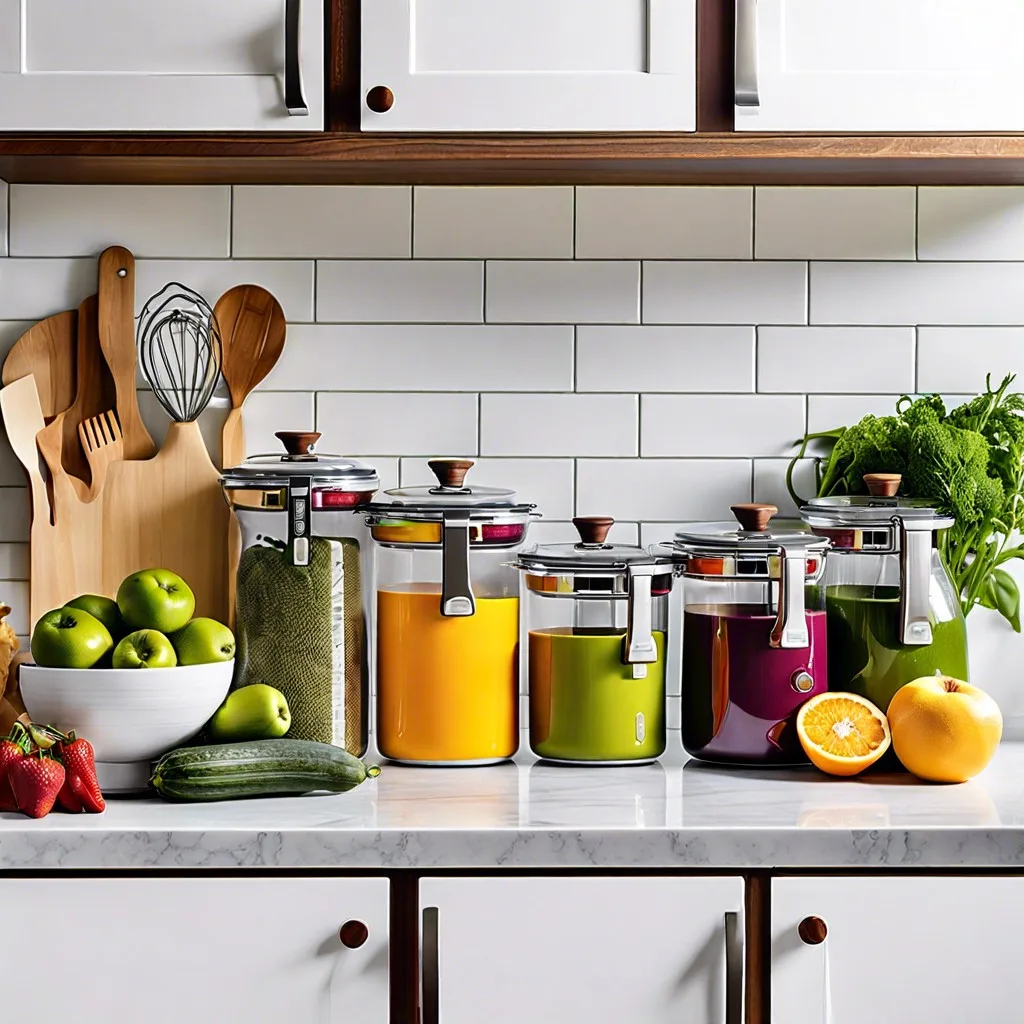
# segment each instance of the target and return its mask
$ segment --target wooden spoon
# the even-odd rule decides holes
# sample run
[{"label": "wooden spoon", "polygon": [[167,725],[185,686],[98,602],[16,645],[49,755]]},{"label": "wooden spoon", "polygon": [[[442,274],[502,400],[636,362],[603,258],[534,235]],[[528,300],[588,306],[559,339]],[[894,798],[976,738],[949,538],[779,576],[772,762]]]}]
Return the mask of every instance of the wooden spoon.
[{"label": "wooden spoon", "polygon": [[106,249],[99,258],[99,335],[101,348],[114,381],[117,411],[124,435],[124,458],[134,460],[151,458],[156,452],[156,448],[141,418],[136,393],[136,347],[134,333],[135,265],[133,255],[126,248],[115,246]]},{"label": "wooden spoon", "polygon": [[231,409],[222,429],[221,465],[225,468],[238,464],[246,456],[241,416],[245,399],[269,373],[277,362],[283,349],[286,331],[286,322],[282,308],[274,296],[261,286],[241,285],[231,289],[218,300],[214,311],[220,334],[222,347],[221,371],[231,396]]},{"label": "wooden spoon", "polygon": [[76,355],[75,344],[78,314],[74,311],[67,311],[47,318],[34,325],[14,344],[3,365],[2,380],[5,386],[30,374],[34,375],[43,416],[47,421],[70,406],[75,398]]},{"label": "wooden spoon", "polygon": [[94,295],[83,301],[78,310],[77,365],[77,386],[74,402],[64,415],[61,460],[68,474],[83,481],[91,482],[91,465],[79,443],[79,428],[83,422],[112,408],[116,401],[114,382],[101,352],[98,328],[99,297]]},{"label": "wooden spoon", "polygon": [[40,469],[39,454],[36,445],[36,435],[44,426],[43,414],[34,376],[30,374],[12,382],[0,390],[0,409],[10,444],[28,476],[31,495],[33,516],[49,521],[51,512],[47,498],[46,486]]}]

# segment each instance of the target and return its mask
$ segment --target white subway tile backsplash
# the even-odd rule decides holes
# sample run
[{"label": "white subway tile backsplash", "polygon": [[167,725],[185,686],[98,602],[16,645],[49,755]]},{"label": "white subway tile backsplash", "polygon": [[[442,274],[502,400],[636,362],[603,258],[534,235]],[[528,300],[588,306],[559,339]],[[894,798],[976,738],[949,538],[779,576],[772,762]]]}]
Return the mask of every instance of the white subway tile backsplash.
[{"label": "white subway tile backsplash", "polygon": [[9,255],[8,246],[8,205],[9,187],[6,182],[0,180],[0,258]]},{"label": "white subway tile backsplash", "polygon": [[858,421],[866,415],[884,416],[894,415],[900,394],[858,395],[808,395],[807,432],[820,432],[850,425]]},{"label": "white subway tile backsplash", "polygon": [[354,261],[320,261],[317,265],[317,288],[316,319],[322,322],[445,323],[478,323],[483,321],[483,263],[476,261],[379,260]]},{"label": "white subway tile backsplash", "polygon": [[643,323],[707,324],[806,324],[807,265],[799,262],[723,262],[703,261],[657,262],[647,261],[643,269]]},{"label": "white subway tile backsplash", "polygon": [[1024,322],[1024,263],[875,263],[836,262],[810,264],[810,323],[815,324],[881,325],[1011,325]]},{"label": "white subway tile backsplash", "polygon": [[1024,186],[978,187],[923,187],[919,190],[918,211],[918,258],[922,260],[1024,260]]},{"label": "white subway tile backsplash", "polygon": [[[798,517],[798,508],[792,499],[786,484],[786,476],[790,463],[789,459],[759,459],[754,460],[753,501],[774,504],[779,510],[779,517]],[[814,496],[817,490],[814,469],[816,460],[808,458],[798,460],[793,471],[793,485],[797,495],[806,500]]]},{"label": "white subway tile backsplash", "polygon": [[861,393],[872,388],[888,391],[911,391],[915,383],[915,332],[913,328],[763,327],[757,330],[757,391],[797,393],[820,392]]},{"label": "white subway tile backsplash", "polygon": [[638,262],[612,261],[489,261],[486,272],[485,319],[490,322],[553,323],[638,323],[640,303],[640,266]]},{"label": "white subway tile backsplash", "polygon": [[749,259],[752,254],[752,189],[748,187],[649,187],[581,186],[576,189],[576,257],[582,259]]},{"label": "white subway tile backsplash", "polygon": [[[466,479],[471,485],[511,489],[516,492],[518,500],[536,505],[545,520],[568,520],[574,515],[574,461],[568,458],[478,458]],[[402,458],[401,463],[402,486],[415,486],[436,482],[424,459]]]},{"label": "white subway tile backsplash", "polygon": [[0,487],[0,542],[27,542],[29,538],[30,510],[30,501],[26,486],[12,487]]},{"label": "white subway tile backsplash", "polygon": [[666,326],[582,326],[577,329],[576,389],[580,391],[669,392],[742,392],[754,390],[754,362],[755,330],[751,327],[712,326],[692,327]]},{"label": "white subway tile backsplash", "polygon": [[320,392],[317,396],[317,429],[336,438],[334,446],[343,451],[372,451],[384,455],[411,455],[434,456],[441,453],[471,456],[477,453],[478,398],[475,394],[357,393]]},{"label": "white subway tile backsplash", "polygon": [[1024,327],[921,327],[918,332],[918,368],[917,389],[923,393],[970,391],[984,391],[986,375],[991,374],[993,386],[997,386],[1006,373],[1015,373],[1021,378],[1012,385],[1016,389],[1024,389],[1024,378],[1020,375],[1024,364]]},{"label": "white subway tile backsplash", "polygon": [[[541,519],[530,526],[529,542],[540,544],[577,544],[580,539],[579,533],[572,522],[554,522]],[[637,545],[639,541],[639,524],[617,520],[612,526],[607,536],[608,544]],[[542,513],[547,511],[541,508]]]},{"label": "white subway tile backsplash", "polygon": [[236,257],[303,258],[403,258],[411,255],[411,188],[404,186],[286,186],[248,185],[234,187],[232,254]]},{"label": "white subway tile backsplash", "polygon": [[55,313],[76,308],[83,299],[97,290],[96,259],[21,259],[13,258],[0,259],[0,319],[37,321]]},{"label": "white subway tile backsplash", "polygon": [[[1,543],[0,548],[0,580],[29,580],[29,546],[24,543]],[[0,601],[6,600],[0,593]]]},{"label": "white subway tile backsplash", "polygon": [[[261,390],[249,396],[243,407],[243,423],[247,456],[283,451],[281,443],[275,436],[275,432],[285,430],[312,431],[316,422],[316,413],[314,395],[308,392],[287,392],[283,393]],[[328,432],[320,427],[324,437],[319,447],[322,451],[333,452],[337,450]]]},{"label": "white subway tile backsplash", "polygon": [[637,455],[637,396],[618,394],[555,395],[533,394],[483,394],[481,398],[481,455],[571,456],[616,456],[631,457]]},{"label": "white subway tile backsplash", "polygon": [[750,459],[648,459],[626,460],[582,459],[577,462],[577,489],[576,510],[578,515],[608,515],[617,519],[672,523],[690,520],[723,519],[731,504],[751,500],[752,465]]},{"label": "white subway tile backsplash", "polygon": [[10,252],[16,256],[95,256],[112,244],[129,248],[137,258],[202,257],[226,257],[230,255],[231,186],[206,185],[202,186],[43,185],[17,184],[10,188]]},{"label": "white subway tile backsplash", "polygon": [[483,187],[419,186],[414,189],[413,233],[414,255],[418,258],[461,258],[522,259],[571,258],[573,254],[574,197],[572,186],[544,187]]},{"label": "white subway tile backsplash", "polygon": [[514,325],[291,325],[282,358],[266,380],[265,387],[278,390],[417,391],[565,391],[573,389],[573,330],[572,326]]},{"label": "white subway tile backsplash", "polygon": [[29,583],[11,580],[0,583],[0,601],[6,604],[12,609],[7,621],[18,636],[27,636],[31,630],[31,625],[29,617]]},{"label": "white subway tile backsplash", "polygon": [[802,396],[770,395],[643,395],[641,406],[641,455],[647,457],[768,456],[785,454],[804,435],[804,401]]},{"label": "white subway tile backsplash", "polygon": [[841,259],[894,260],[915,259],[915,188],[908,187],[758,187],[756,199],[756,258],[761,259]]},{"label": "white subway tile backsplash", "polygon": [[[290,322],[311,322],[314,318],[314,265],[312,261],[270,260],[175,261],[139,260],[136,266],[136,311],[140,309],[147,299],[172,281],[177,281],[199,292],[213,305],[224,292],[239,284],[253,284],[262,286],[274,294]],[[95,260],[84,261],[93,273],[93,287],[95,287]]]}]

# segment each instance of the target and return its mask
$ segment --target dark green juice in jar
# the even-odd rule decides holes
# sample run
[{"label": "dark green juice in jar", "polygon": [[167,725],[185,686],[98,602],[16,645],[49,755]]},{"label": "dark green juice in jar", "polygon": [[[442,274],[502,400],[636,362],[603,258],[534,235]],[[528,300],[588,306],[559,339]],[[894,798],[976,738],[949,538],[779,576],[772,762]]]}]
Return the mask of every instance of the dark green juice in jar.
[{"label": "dark green juice in jar", "polygon": [[953,618],[942,621],[931,618],[932,644],[920,646],[904,645],[900,639],[899,587],[893,586],[851,585],[828,586],[826,594],[829,690],[850,691],[864,696],[885,711],[897,690],[906,683],[923,676],[942,674],[966,681],[968,672],[966,623],[958,608]]}]

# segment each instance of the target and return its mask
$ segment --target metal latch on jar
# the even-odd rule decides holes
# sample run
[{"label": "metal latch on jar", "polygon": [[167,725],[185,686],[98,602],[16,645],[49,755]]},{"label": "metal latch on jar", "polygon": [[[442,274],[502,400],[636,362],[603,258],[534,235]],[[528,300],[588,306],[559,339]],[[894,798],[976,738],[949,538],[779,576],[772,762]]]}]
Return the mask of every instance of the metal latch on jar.
[{"label": "metal latch on jar", "polygon": [[653,564],[630,564],[628,568],[629,584],[624,663],[634,665],[634,678],[643,678],[646,674],[645,664],[658,662],[658,652],[652,630],[652,582],[657,566]]},{"label": "metal latch on jar", "polygon": [[933,637],[929,614],[929,596],[931,572],[932,525],[930,521],[908,522],[901,516],[895,516],[892,521],[899,531],[900,541],[901,582],[900,599],[900,634],[903,645],[912,646],[926,646],[932,643]]},{"label": "metal latch on jar", "polygon": [[465,617],[474,615],[476,610],[475,598],[471,587],[469,558],[470,550],[470,511],[449,510],[443,513],[442,546],[442,579],[441,614],[446,617]]},{"label": "metal latch on jar", "polygon": [[780,550],[780,573],[777,617],[770,634],[769,643],[772,648],[791,649],[807,649],[810,645],[806,614],[805,594],[806,576],[806,553],[790,554],[783,546]]},{"label": "metal latch on jar", "polygon": [[310,510],[312,483],[312,477],[290,477],[288,487],[288,551],[292,564],[298,566],[308,566],[310,562]]}]

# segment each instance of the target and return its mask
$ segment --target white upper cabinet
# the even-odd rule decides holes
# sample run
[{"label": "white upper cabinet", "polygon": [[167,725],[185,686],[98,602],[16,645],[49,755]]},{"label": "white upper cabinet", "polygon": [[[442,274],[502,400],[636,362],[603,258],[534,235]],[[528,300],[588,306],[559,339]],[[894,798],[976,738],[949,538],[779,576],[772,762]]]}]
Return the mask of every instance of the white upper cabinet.
[{"label": "white upper cabinet", "polygon": [[736,126],[737,130],[781,132],[1018,132],[1024,130],[1024,106],[1020,99],[1021,68],[1024,64],[1024,3],[1017,0],[737,0],[737,91]]},{"label": "white upper cabinet", "polygon": [[422,1024],[625,1024],[741,1024],[743,993],[743,880],[735,877],[599,877],[557,876],[518,878],[422,878],[419,888],[422,908],[421,964],[423,973]]},{"label": "white upper cabinet", "polygon": [[[833,877],[775,879],[772,884],[771,1006],[775,1024],[956,1024],[1021,1021],[1024,993],[1015,923],[1024,915],[1024,878],[1000,877]],[[800,939],[800,922],[809,917],[821,918],[828,930],[824,943],[809,945]]]},{"label": "white upper cabinet", "polygon": [[324,0],[35,0],[0,0],[0,131],[141,131],[322,130],[324,123]]},{"label": "white upper cabinet", "polygon": [[[695,129],[695,0],[362,0],[362,129],[382,131],[691,131]],[[390,90],[384,103],[366,100],[373,89]]]},{"label": "white upper cabinet", "polygon": [[[388,930],[389,899],[387,878],[324,878],[246,877],[241,871],[235,877],[163,877],[11,878],[0,880],[0,905],[17,925],[0,931],[0,957],[5,975],[52,1010],[80,1024],[348,1024],[389,1024]],[[338,936],[346,923],[349,947]],[[5,1011],[5,1022],[18,1016]]]}]

